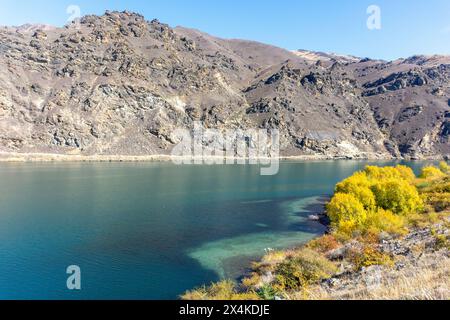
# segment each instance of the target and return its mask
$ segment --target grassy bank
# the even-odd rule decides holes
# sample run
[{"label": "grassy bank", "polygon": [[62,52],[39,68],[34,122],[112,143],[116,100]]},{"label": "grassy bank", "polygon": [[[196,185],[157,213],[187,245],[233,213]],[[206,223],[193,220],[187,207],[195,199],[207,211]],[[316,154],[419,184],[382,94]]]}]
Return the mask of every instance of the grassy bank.
[{"label": "grassy bank", "polygon": [[187,300],[215,300],[328,299],[450,299],[449,223],[450,203],[450,167],[444,162],[438,167],[425,167],[417,178],[411,169],[405,166],[389,167],[369,167],[337,184],[334,196],[327,206],[326,213],[330,221],[329,233],[295,250],[270,252],[260,261],[253,264],[251,273],[239,283],[224,281],[187,292],[181,298]]}]

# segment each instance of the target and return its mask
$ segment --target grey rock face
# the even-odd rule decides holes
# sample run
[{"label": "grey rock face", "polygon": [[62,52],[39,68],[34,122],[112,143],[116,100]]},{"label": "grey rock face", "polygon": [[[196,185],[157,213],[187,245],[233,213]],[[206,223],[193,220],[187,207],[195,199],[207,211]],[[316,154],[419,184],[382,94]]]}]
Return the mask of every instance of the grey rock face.
[{"label": "grey rock face", "polygon": [[176,128],[192,128],[195,121],[202,121],[206,127],[223,130],[240,128],[280,129],[282,156],[308,155],[347,158],[399,158],[444,157],[450,154],[449,133],[450,57],[417,57],[391,62],[306,52],[296,53],[251,41],[219,39],[195,30],[171,27],[156,20],[148,22],[140,15],[128,12],[108,12],[101,16],[85,16],[79,23],[60,28],[42,26],[0,27],[0,152],[76,154],[87,155],[138,155],[169,154],[176,142],[172,135]]}]

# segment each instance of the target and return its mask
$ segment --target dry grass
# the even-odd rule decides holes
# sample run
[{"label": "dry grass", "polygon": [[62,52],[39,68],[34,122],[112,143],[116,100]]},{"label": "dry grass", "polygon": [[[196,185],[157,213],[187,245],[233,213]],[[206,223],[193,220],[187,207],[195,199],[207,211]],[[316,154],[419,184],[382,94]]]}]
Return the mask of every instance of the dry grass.
[{"label": "dry grass", "polygon": [[[302,248],[271,252],[253,265],[251,274],[239,284],[225,281],[185,293],[181,298],[191,300],[250,300],[254,299],[321,300],[450,300],[450,237],[448,229],[450,225],[449,208],[450,183],[448,173],[444,173],[435,168],[429,168],[423,178],[417,180],[418,189],[425,206],[420,205],[406,216],[400,216],[398,221],[391,219],[395,216],[389,211],[379,209],[367,215],[367,221],[351,233],[350,239],[341,239],[332,233],[312,241]],[[411,176],[410,180],[415,180],[411,170],[397,166],[402,175]],[[371,171],[389,173],[376,168],[372,167]],[[343,214],[347,216],[348,210],[344,206]],[[391,193],[390,189],[385,189],[386,193]]]},{"label": "dry grass", "polygon": [[314,300],[450,300],[450,259],[444,255],[438,257],[432,254],[422,258],[414,265],[409,265],[400,271],[394,272],[381,272],[381,281],[375,285],[367,286],[364,281],[360,281],[357,285],[352,286],[350,285],[345,289],[326,289],[322,286],[318,286],[310,290],[308,297]]},{"label": "dry grass", "polygon": [[208,287],[206,286],[187,292],[181,296],[181,300],[192,300],[196,301],[207,300],[242,300],[247,301],[260,300],[259,296],[252,292],[240,293],[236,291],[235,284],[231,281],[220,281],[222,282],[214,283]]}]

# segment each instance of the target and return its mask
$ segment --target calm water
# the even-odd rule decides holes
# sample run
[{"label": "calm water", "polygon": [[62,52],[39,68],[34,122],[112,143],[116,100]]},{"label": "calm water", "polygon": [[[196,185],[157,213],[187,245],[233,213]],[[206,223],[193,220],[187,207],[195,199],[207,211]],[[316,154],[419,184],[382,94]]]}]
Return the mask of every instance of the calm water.
[{"label": "calm water", "polygon": [[[322,225],[307,220],[307,216],[319,210],[322,196],[331,194],[335,183],[366,165],[366,162],[338,161],[334,162],[286,162],[281,165],[280,173],[274,177],[260,176],[258,166],[177,166],[167,163],[123,164],[0,164],[0,299],[174,299],[187,289],[225,277],[235,277],[244,271],[249,261],[264,254],[265,248],[292,247],[312,238],[324,232]],[[79,265],[82,273],[82,290],[75,292],[66,289],[66,268],[70,265]],[[424,164],[416,163],[415,168]]]}]

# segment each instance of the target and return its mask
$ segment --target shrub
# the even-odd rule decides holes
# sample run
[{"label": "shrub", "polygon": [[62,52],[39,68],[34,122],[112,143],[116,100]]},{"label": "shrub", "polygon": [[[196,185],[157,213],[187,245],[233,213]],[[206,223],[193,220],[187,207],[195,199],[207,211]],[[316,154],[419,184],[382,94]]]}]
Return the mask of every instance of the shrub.
[{"label": "shrub", "polygon": [[343,242],[347,241],[352,238],[357,236],[361,236],[363,232],[361,225],[358,224],[354,221],[341,221],[333,225],[333,234],[339,241]]},{"label": "shrub", "polygon": [[376,211],[369,212],[368,217],[364,226],[364,230],[369,234],[373,234],[377,235],[381,232],[384,232],[395,235],[403,235],[407,231],[405,227],[405,221],[404,217],[394,214],[390,211],[380,208]]},{"label": "shrub", "polygon": [[415,176],[412,170],[404,166],[390,167],[385,167],[367,166],[364,171],[370,181],[377,181],[391,179],[399,179],[409,181],[415,180]]},{"label": "shrub", "polygon": [[430,213],[418,213],[410,215],[407,218],[407,224],[410,226],[417,228],[425,228],[429,226],[430,224],[434,224],[438,222],[440,218],[438,213],[432,212]]},{"label": "shrub", "polygon": [[257,288],[262,284],[262,280],[260,274],[257,272],[253,272],[250,276],[243,279],[242,281],[242,285],[246,288]]},{"label": "shrub", "polygon": [[330,202],[327,206],[327,212],[330,219],[333,224],[338,225],[343,222],[347,222],[352,225],[358,225],[362,224],[365,220],[367,216],[367,212],[364,207],[362,203],[354,196],[350,194],[340,193],[336,193]]},{"label": "shrub", "polygon": [[335,236],[331,235],[325,235],[321,237],[311,241],[308,245],[308,249],[309,248],[316,251],[320,253],[326,253],[332,250],[336,249],[340,247],[340,245]]},{"label": "shrub", "polygon": [[420,211],[424,208],[423,201],[414,185],[417,179],[411,168],[399,165],[395,167],[380,167],[370,166],[337,184],[334,196],[326,208],[334,230],[334,235],[343,241],[355,236],[371,234],[375,237],[383,231],[397,235],[403,234],[406,230],[404,226],[407,221],[398,215],[403,216]]},{"label": "shrub", "polygon": [[252,292],[241,293],[237,292],[234,282],[229,280],[225,280],[220,282],[211,284],[213,285],[206,287],[207,286],[187,292],[181,296],[181,299],[186,300],[259,300],[260,298],[256,293]]},{"label": "shrub", "polygon": [[447,176],[442,171],[435,167],[431,166],[423,168],[421,173],[420,178],[425,179],[436,179],[441,178]]},{"label": "shrub", "polygon": [[420,182],[418,187],[419,187],[422,193],[450,193],[450,178],[448,177],[444,177],[446,178],[436,180],[428,181],[424,181]]},{"label": "shrub", "polygon": [[450,209],[450,193],[430,193],[424,195],[424,200],[432,207],[434,211],[438,212],[442,212]]},{"label": "shrub", "polygon": [[261,299],[266,301],[271,300],[275,300],[275,298],[278,292],[277,291],[277,290],[270,285],[264,285],[257,293],[258,295]]},{"label": "shrub", "polygon": [[440,250],[441,249],[445,249],[450,250],[450,241],[449,236],[448,236],[441,234],[436,234],[435,236],[434,234],[435,241],[435,245],[436,249]]},{"label": "shrub", "polygon": [[276,273],[275,282],[273,286],[277,291],[294,290],[298,290],[324,279],[330,278],[336,271],[336,266],[322,255],[309,249],[305,248],[294,255],[282,263],[277,266]]},{"label": "shrub", "polygon": [[416,177],[413,170],[410,167],[402,165],[399,165],[395,167],[395,168],[402,178],[407,181],[411,183],[413,183],[416,179]]},{"label": "shrub", "polygon": [[370,183],[367,177],[364,173],[358,173],[343,181],[336,186],[336,193],[352,194],[352,195],[361,202],[366,210],[369,210],[374,208],[376,204],[375,197],[373,193],[370,189]]},{"label": "shrub", "polygon": [[436,178],[436,175],[433,175],[434,178],[429,178],[425,180],[420,183],[419,187],[421,191],[423,200],[427,204],[431,211],[440,212],[446,211],[450,209],[450,178],[448,174],[444,174],[441,178]]},{"label": "shrub", "polygon": [[439,166],[440,169],[443,173],[450,174],[450,167],[447,162],[442,161]]},{"label": "shrub", "polygon": [[421,180],[416,183],[416,187],[421,191],[425,189],[430,187],[433,184],[429,181],[423,180]]},{"label": "shrub", "polygon": [[286,252],[280,251],[273,251],[266,254],[261,261],[261,264],[268,265],[272,265],[278,263],[282,261],[286,258],[287,254]]},{"label": "shrub", "polygon": [[387,180],[383,180],[373,185],[372,190],[375,195],[377,205],[385,210],[389,210],[396,214],[406,215],[417,211],[423,209],[423,203],[416,188],[405,180],[396,180],[391,179]]},{"label": "shrub", "polygon": [[370,246],[366,246],[361,250],[354,250],[349,252],[348,257],[349,261],[354,265],[356,270],[361,270],[361,269],[376,265],[392,265],[393,261],[391,257]]}]

